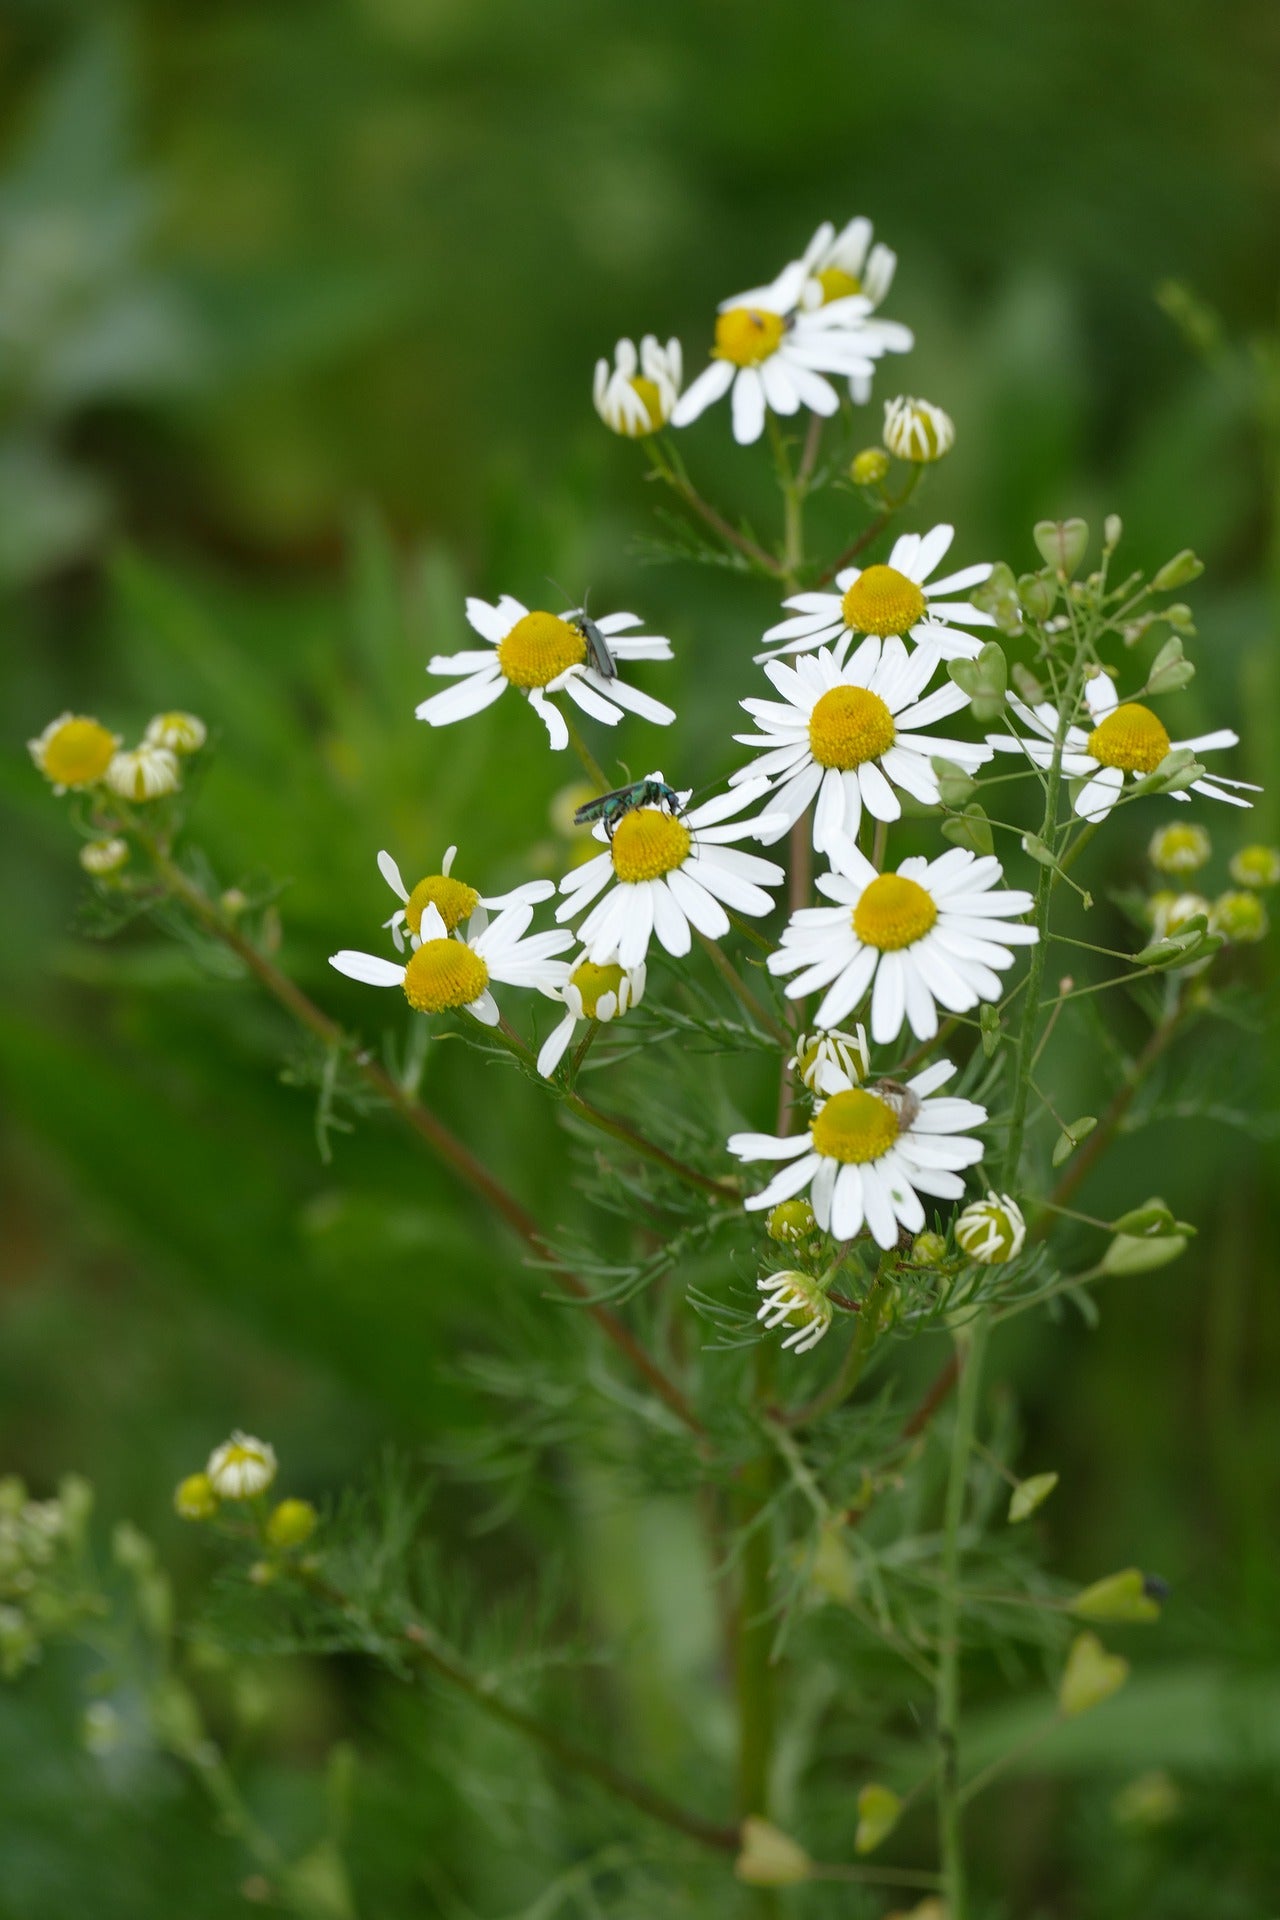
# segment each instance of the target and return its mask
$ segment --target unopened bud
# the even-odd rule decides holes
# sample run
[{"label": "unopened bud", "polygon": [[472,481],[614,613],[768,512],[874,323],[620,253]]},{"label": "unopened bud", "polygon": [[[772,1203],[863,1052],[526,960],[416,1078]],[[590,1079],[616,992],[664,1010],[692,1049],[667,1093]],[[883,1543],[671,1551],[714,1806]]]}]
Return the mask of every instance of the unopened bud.
[{"label": "unopened bud", "polygon": [[205,1472],[197,1472],[186,1477],[179,1484],[174,1493],[174,1507],[179,1516],[190,1521],[204,1521],[213,1517],[218,1511],[219,1503],[211,1481]]},{"label": "unopened bud", "polygon": [[1026,1222],[1013,1197],[989,1191],[984,1200],[974,1202],[961,1213],[955,1225],[956,1240],[972,1261],[982,1264],[1002,1264],[1016,1257],[1026,1241]]},{"label": "unopened bud", "polygon": [[915,1236],[910,1250],[910,1263],[914,1266],[925,1268],[933,1268],[939,1266],[947,1257],[947,1244],[944,1236],[934,1231],[926,1230]]},{"label": "unopened bud", "polygon": [[793,1199],[777,1204],[767,1216],[766,1225],[770,1238],[782,1244],[793,1245],[799,1244],[816,1232],[817,1226],[815,1214],[809,1202],[803,1199]]},{"label": "unopened bud", "polygon": [[104,878],[116,872],[128,862],[130,850],[127,841],[117,836],[96,839],[86,842],[79,851],[79,863],[84,871],[96,878]]},{"label": "unopened bud", "polygon": [[1212,844],[1207,830],[1197,824],[1177,822],[1157,829],[1149,842],[1148,856],[1153,866],[1160,872],[1172,875],[1187,875],[1197,871],[1211,858]]},{"label": "unopened bud", "polygon": [[1231,877],[1240,886],[1258,890],[1270,888],[1280,883],[1280,849],[1258,844],[1252,844],[1239,850],[1232,856],[1229,866]]},{"label": "unopened bud", "polygon": [[890,466],[890,456],[883,447],[870,447],[860,451],[854,458],[850,467],[850,477],[855,485],[862,487],[878,486],[888,473]]},{"label": "unopened bud", "polygon": [[310,1538],[318,1522],[317,1511],[310,1502],[297,1498],[288,1498],[278,1504],[268,1518],[265,1531],[268,1544],[278,1548],[290,1548],[302,1545]]},{"label": "unopened bud", "polygon": [[1269,932],[1269,919],[1265,905],[1259,896],[1251,891],[1226,891],[1213,902],[1209,918],[1210,927],[1234,944],[1248,944],[1261,941]]},{"label": "unopened bud", "polygon": [[926,400],[902,396],[886,403],[883,434],[885,445],[898,459],[918,464],[933,463],[946,455],[954,445],[955,429],[953,421],[942,409]]}]

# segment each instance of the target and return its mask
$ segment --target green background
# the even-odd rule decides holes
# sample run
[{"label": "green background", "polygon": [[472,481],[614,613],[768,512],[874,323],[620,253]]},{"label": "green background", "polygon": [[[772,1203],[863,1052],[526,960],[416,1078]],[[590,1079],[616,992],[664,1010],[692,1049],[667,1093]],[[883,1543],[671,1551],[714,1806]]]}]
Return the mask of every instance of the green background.
[{"label": "green background", "polygon": [[[329,1009],[377,1038],[367,998],[324,966],[387,912],[376,848],[424,870],[452,840],[491,889],[561,859],[547,806],[569,777],[515,701],[446,736],[414,726],[426,654],[462,643],[462,595],[546,597],[546,579],[643,612],[677,647],[659,690],[680,709],[689,783],[718,777],[751,643],[772,611],[766,587],[651,559],[653,491],[590,410],[590,366],[620,332],[678,333],[696,369],[716,300],[775,271],[822,219],[866,211],[901,258],[889,309],[918,333],[901,382],[949,408],[959,441],[912,524],[955,519],[958,556],[1034,564],[1028,524],[1044,514],[1122,512],[1133,565],[1191,544],[1210,565],[1196,590],[1199,678],[1179,702],[1178,730],[1240,726],[1233,773],[1274,785],[1277,723],[1277,16],[1267,4],[731,4],[401,0],[121,5],[11,0],[0,18],[0,579],[3,583],[0,988],[3,1178],[0,1460],[42,1490],[71,1467],[97,1481],[103,1511],[147,1526],[194,1591],[206,1548],[169,1514],[170,1487],[234,1424],[275,1440],[287,1490],[323,1498],[395,1445],[434,1466],[477,1453],[489,1411],[467,1362],[531,1286],[492,1222],[377,1119],[318,1161],[308,1097],[278,1077],[291,1038],[268,1005],[143,934],[106,947],[79,938],[74,842],[22,744],[67,705],[134,734],[156,707],[193,706],[218,735],[196,828],[223,882],[280,877],[285,962]],[[1104,1214],[1161,1191],[1202,1231],[1179,1265],[1112,1287],[1098,1329],[1024,1318],[997,1354],[1026,1433],[1023,1460],[1064,1474],[1046,1519],[1050,1564],[1070,1579],[1140,1560],[1175,1584],[1164,1625],[1132,1646],[1141,1673],[1125,1703],[984,1805],[975,1834],[991,1914],[1254,1918],[1276,1902],[1280,1578],[1275,1163],[1231,1115],[1272,1097],[1275,1043],[1263,1032],[1203,1060],[1208,1118],[1144,1127],[1089,1192]],[[551,1876],[557,1847],[544,1786],[513,1752],[506,1798],[471,1794],[493,1736],[356,1674],[300,1664],[267,1673],[229,1735],[278,1821],[306,1834],[324,1750],[343,1734],[362,1755],[352,1858],[364,1913],[516,1914]],[[0,1915],[235,1914],[242,1866],[165,1766],[106,1769],[75,1750],[75,1689],[59,1658],[1,1702]],[[634,1669],[680,1675],[702,1628],[678,1521],[662,1502],[619,1502],[551,1445],[545,1485],[497,1535],[476,1534],[473,1490],[439,1491],[432,1525],[491,1601],[515,1593],[548,1553],[591,1564],[595,1629],[621,1643],[647,1618]],[[562,1147],[515,1080],[443,1045],[429,1059],[426,1093],[537,1207],[574,1221]],[[722,407],[682,442],[711,493],[769,525],[763,466],[733,450]],[[1117,1828],[1109,1806],[1124,1780],[1166,1764],[1184,1792],[1180,1816],[1153,1836]],[[1094,894],[1141,881],[1141,820],[1091,853]],[[1198,352],[1155,297],[1179,278],[1221,318]],[[680,1728],[649,1726],[639,1750],[659,1771]],[[1204,808],[1223,867],[1238,827]],[[631,724],[619,751],[652,758],[652,736]],[[1270,794],[1249,831],[1277,836]]]}]

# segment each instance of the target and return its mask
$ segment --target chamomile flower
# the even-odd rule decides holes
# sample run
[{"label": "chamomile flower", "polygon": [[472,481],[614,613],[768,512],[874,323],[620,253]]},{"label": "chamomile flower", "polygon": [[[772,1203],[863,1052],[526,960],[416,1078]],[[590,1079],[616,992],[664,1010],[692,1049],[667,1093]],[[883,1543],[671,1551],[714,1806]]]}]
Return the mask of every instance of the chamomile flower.
[{"label": "chamomile flower", "polygon": [[826,375],[868,382],[886,342],[867,325],[872,303],[863,295],[840,298],[812,310],[800,306],[811,273],[805,259],[791,262],[772,283],[743,292],[720,305],[711,364],[686,388],[671,413],[672,426],[684,428],[732,389],[733,434],[738,444],[753,444],[764,430],[766,411],[788,417],[805,408],[824,417],[838,411],[839,397]]},{"label": "chamomile flower", "polygon": [[940,658],[930,645],[908,651],[901,638],[869,635],[841,668],[828,648],[794,662],[770,660],[764,670],[782,701],[745,698],[740,704],[757,722],[760,732],[734,736],[740,743],[760,749],[754,760],[731,776],[731,785],[762,776],[774,786],[769,808],[783,821],[778,838],[814,803],[812,845],[821,852],[857,835],[864,807],[878,821],[896,821],[903,811],[895,787],[928,806],[939,802],[939,787],[931,756],[943,756],[971,772],[994,755],[991,747],[928,734],[920,730],[968,705],[968,695],[948,679],[925,695]]},{"label": "chamomile flower", "polygon": [[673,338],[663,347],[653,334],[643,336],[638,351],[630,338],[617,341],[613,369],[604,357],[596,362],[593,392],[596,411],[613,432],[628,437],[644,437],[662,428],[669,421],[680,391],[682,376],[682,355],[679,341]]},{"label": "chamomile flower", "polygon": [[[747,821],[734,818],[767,794],[767,782],[756,781],[721,794],[686,813],[652,805],[635,809],[620,819],[610,840],[602,824],[595,829],[595,838],[608,841],[606,850],[569,873],[559,885],[566,898],[556,913],[559,920],[574,919],[595,900],[578,931],[588,958],[599,966],[614,962],[630,970],[645,958],[652,936],[674,957],[689,953],[694,929],[712,939],[721,939],[730,927],[726,908],[757,918],[771,911],[774,902],[763,889],[781,884],[785,869],[730,844],[772,834],[777,822],[771,814]],[[679,797],[683,808],[689,797],[688,791]],[[661,772],[648,777],[661,783]]]},{"label": "chamomile flower", "polygon": [[465,922],[474,922],[474,932],[481,931],[487,919],[487,910],[499,911],[511,906],[534,905],[551,897],[555,891],[554,883],[547,879],[530,881],[502,895],[482,897],[475,888],[451,874],[457,846],[448,847],[439,872],[422,877],[411,890],[406,888],[398,864],[388,851],[380,851],[377,857],[378,869],[392,890],[404,904],[386,922],[398,952],[404,951],[406,927],[411,948],[418,945],[423,912],[428,905],[434,906],[451,935]]},{"label": "chamomile flower", "polygon": [[906,1021],[919,1040],[932,1039],[938,1030],[937,1007],[960,1014],[1001,995],[1000,972],[1012,966],[1014,945],[1035,943],[1037,930],[1016,920],[1034,904],[1030,892],[994,889],[1003,874],[999,860],[956,847],[931,861],[912,856],[895,872],[879,873],[854,845],[848,843],[841,854],[844,871],[820,875],[816,886],[836,905],[796,911],[783,933],[781,946],[766,963],[773,974],[793,976],[785,991],[796,999],[826,989],[815,1018],[822,1027],[838,1024],[871,991],[870,1031],[876,1045],[894,1042]]},{"label": "chamomile flower", "polygon": [[624,969],[615,962],[604,965],[593,964],[584,954],[574,965],[560,993],[566,1008],[565,1017],[549,1034],[538,1055],[538,1072],[549,1079],[567,1050],[577,1026],[584,1019],[606,1023],[624,1014],[643,999],[647,970],[642,962],[630,969]]},{"label": "chamomile flower", "polygon": [[833,1029],[798,1034],[794,1054],[787,1062],[789,1071],[795,1072],[810,1091],[821,1094],[831,1091],[833,1082],[856,1085],[864,1081],[869,1075],[869,1056],[865,1028],[859,1023],[852,1034]]},{"label": "chamomile flower", "polygon": [[900,1230],[916,1235],[926,1224],[920,1193],[951,1200],[964,1193],[960,1172],[982,1158],[982,1144],[963,1130],[987,1123],[986,1108],[956,1097],[931,1097],[957,1070],[951,1061],[934,1063],[901,1087],[885,1082],[873,1087],[842,1086],[815,1110],[808,1131],[785,1138],[745,1132],[731,1137],[728,1150],[742,1161],[773,1160],[787,1162],[762,1191],[745,1200],[747,1211],[768,1208],[807,1189],[819,1225],[840,1242],[854,1238],[865,1226],[882,1250],[896,1246]]},{"label": "chamomile flower", "polygon": [[955,429],[953,421],[941,408],[924,399],[901,396],[885,403],[883,435],[885,447],[901,460],[919,465],[931,464],[944,457],[954,445]]},{"label": "chamomile flower", "polygon": [[[1110,676],[1098,672],[1086,682],[1084,697],[1091,728],[1069,723],[1065,733],[1061,768],[1067,777],[1085,782],[1074,799],[1074,813],[1091,822],[1104,819],[1119,798],[1127,775],[1138,781],[1155,772],[1170,751],[1186,749],[1196,754],[1238,745],[1238,735],[1229,728],[1175,742],[1151,708],[1135,702],[1121,703]],[[1030,708],[1013,692],[1008,695],[1010,709],[1027,731],[1023,736],[988,734],[988,742],[998,750],[1024,754],[1037,768],[1051,765],[1060,721],[1059,709],[1049,701]],[[1250,807],[1253,803],[1226,789],[1260,791],[1258,787],[1216,774],[1193,782],[1191,790],[1238,807]],[[1185,801],[1190,795],[1182,791],[1167,797]]]},{"label": "chamomile flower", "polygon": [[792,1329],[781,1343],[783,1349],[802,1354],[816,1346],[832,1325],[834,1311],[831,1301],[813,1278],[799,1270],[785,1270],[762,1275],[757,1282],[757,1290],[766,1296],[757,1313],[757,1320],[771,1331],[783,1325]]},{"label": "chamomile flower", "polygon": [[105,878],[115,873],[129,861],[130,851],[127,841],[117,836],[92,839],[80,847],[78,859],[83,870],[96,878]]},{"label": "chamomile flower", "polygon": [[795,595],[782,602],[793,613],[764,634],[767,651],[756,658],[806,652],[828,644],[837,644],[837,657],[858,635],[903,636],[932,644],[942,659],[977,657],[983,643],[965,628],[994,626],[994,617],[967,601],[945,598],[986,581],[992,570],[991,563],[979,563],[939,579],[932,578],[951,546],[955,529],[942,523],[923,535],[903,533],[894,544],[887,563],[843,570],[835,578],[836,593],[809,591]]},{"label": "chamomile flower", "polygon": [[1011,1196],[988,1190],[984,1199],[973,1202],[963,1210],[955,1224],[956,1243],[977,1264],[1002,1264],[1016,1258],[1023,1248],[1026,1238],[1026,1223],[1020,1208]]},{"label": "chamomile flower", "polygon": [[181,784],[177,754],[169,748],[144,741],[136,748],[115,753],[106,770],[106,784],[118,795],[137,804],[166,796],[178,790]]},{"label": "chamomile flower", "polygon": [[120,744],[120,736],[113,734],[94,718],[64,712],[49,723],[39,736],[27,742],[33,762],[58,794],[91,786],[102,780]]},{"label": "chamomile flower", "polygon": [[213,1493],[217,1498],[231,1500],[249,1499],[266,1490],[276,1477],[278,1463],[274,1449],[269,1443],[237,1430],[231,1437],[212,1452],[206,1465],[205,1476]]},{"label": "chamomile flower", "polygon": [[[545,723],[553,749],[564,750],[570,741],[566,721],[546,694],[564,691],[582,711],[609,725],[617,724],[626,710],[662,726],[674,721],[674,711],[615,676],[607,678],[593,666],[585,632],[574,621],[574,609],[560,615],[529,609],[507,594],[494,605],[472,596],[466,603],[467,621],[488,644],[486,648],[431,658],[428,672],[452,678],[456,684],[418,704],[416,716],[434,726],[444,726],[485,710],[509,687],[523,693]],[[664,637],[628,633],[643,623],[639,616],[617,612],[594,621],[616,662],[671,658],[670,641]]]},{"label": "chamomile flower", "polygon": [[[838,232],[829,221],[818,227],[802,257],[809,273],[802,296],[802,306],[810,311],[856,295],[867,300],[871,314],[882,305],[890,290],[897,264],[897,254],[881,242],[873,243],[873,223],[859,215]],[[861,336],[884,352],[906,352],[915,344],[911,330],[897,322],[868,317],[861,321]],[[863,404],[870,396],[870,375],[859,374],[850,378],[850,392],[855,401]]]},{"label": "chamomile flower", "polygon": [[489,987],[492,982],[531,988],[556,999],[568,976],[568,964],[552,957],[572,944],[572,935],[561,929],[526,936],[534,908],[528,903],[503,909],[481,932],[468,923],[466,936],[451,935],[436,905],[429,903],[422,909],[416,945],[406,964],[398,964],[360,951],[344,950],[330,957],[330,965],[349,977],[377,987],[401,987],[411,1007],[429,1015],[463,1008],[484,1025],[497,1025],[500,1013]]},{"label": "chamomile flower", "polygon": [[175,710],[155,715],[145,730],[144,739],[147,744],[165,747],[178,754],[191,754],[203,747],[207,739],[207,727],[200,717],[190,712]]}]

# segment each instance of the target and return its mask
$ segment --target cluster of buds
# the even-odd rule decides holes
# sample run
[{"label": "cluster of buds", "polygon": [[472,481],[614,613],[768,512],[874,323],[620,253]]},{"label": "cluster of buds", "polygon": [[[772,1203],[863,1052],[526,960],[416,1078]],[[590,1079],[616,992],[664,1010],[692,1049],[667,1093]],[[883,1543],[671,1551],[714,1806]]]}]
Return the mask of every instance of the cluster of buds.
[{"label": "cluster of buds", "polygon": [[225,1503],[245,1507],[270,1557],[251,1568],[251,1577],[263,1585],[275,1576],[280,1556],[307,1544],[319,1520],[313,1504],[300,1498],[287,1498],[268,1508],[264,1497],[276,1479],[279,1462],[271,1444],[238,1430],[212,1451],[204,1469],[186,1476],[174,1491],[174,1508],[181,1518],[196,1522],[214,1520]]},{"label": "cluster of buds", "polygon": [[[204,747],[208,729],[198,716],[181,710],[153,715],[137,745],[125,749],[122,738],[93,717],[65,712],[55,718],[27,745],[34,764],[58,795],[78,792],[100,802],[98,823],[123,824],[114,803],[144,805],[177,793],[182,786],[181,761]],[[127,839],[114,830],[88,840],[80,850],[80,866],[95,879],[107,881],[127,863],[130,851]]]},{"label": "cluster of buds", "polygon": [[[1186,931],[1190,925],[1202,923],[1209,932],[1230,944],[1251,944],[1262,940],[1269,930],[1269,917],[1261,893],[1280,883],[1280,849],[1254,843],[1237,850],[1229,861],[1229,876],[1236,883],[1213,898],[1195,890],[1158,889],[1147,900],[1147,913],[1155,938],[1162,940]],[[1185,881],[1208,865],[1213,853],[1211,838],[1201,825],[1175,822],[1157,830],[1148,846],[1149,861],[1158,874]],[[1208,962],[1200,961],[1196,971]]]}]

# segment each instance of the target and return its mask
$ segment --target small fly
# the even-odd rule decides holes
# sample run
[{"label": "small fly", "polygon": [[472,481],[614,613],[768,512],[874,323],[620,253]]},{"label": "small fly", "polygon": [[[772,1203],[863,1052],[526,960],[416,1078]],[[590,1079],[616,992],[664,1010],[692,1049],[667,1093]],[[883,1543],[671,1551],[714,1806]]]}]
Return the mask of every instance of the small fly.
[{"label": "small fly", "polygon": [[595,797],[576,810],[574,817],[574,825],[590,825],[603,821],[607,836],[611,840],[618,824],[630,812],[646,807],[665,806],[673,815],[685,812],[678,793],[663,781],[653,777],[648,777]]},{"label": "small fly", "polygon": [[913,1125],[921,1110],[921,1100],[912,1089],[892,1080],[886,1079],[879,1081],[874,1090],[896,1114],[901,1131],[906,1131]]}]

